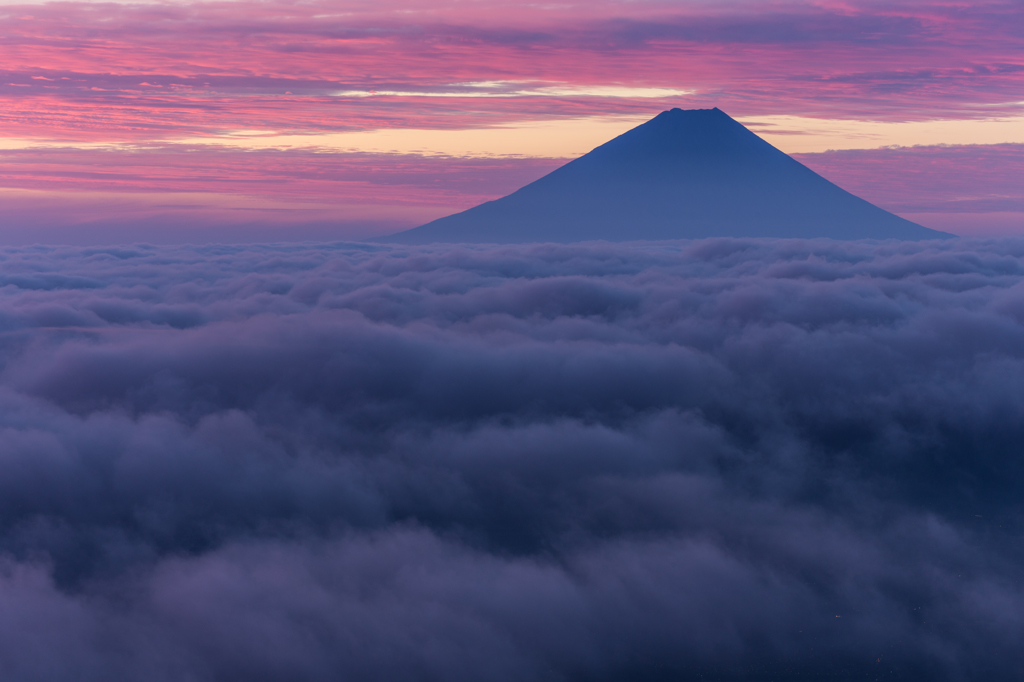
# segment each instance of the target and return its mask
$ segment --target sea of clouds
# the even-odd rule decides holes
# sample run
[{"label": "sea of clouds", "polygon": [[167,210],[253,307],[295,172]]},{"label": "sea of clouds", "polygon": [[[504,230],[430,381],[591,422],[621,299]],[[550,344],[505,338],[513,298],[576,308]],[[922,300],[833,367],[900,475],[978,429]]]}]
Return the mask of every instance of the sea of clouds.
[{"label": "sea of clouds", "polygon": [[0,678],[7,680],[409,680],[466,681],[892,679],[1009,680],[1024,672],[1024,241],[873,243],[717,239],[675,243],[410,248],[345,244],[229,247],[23,248],[0,250]]}]

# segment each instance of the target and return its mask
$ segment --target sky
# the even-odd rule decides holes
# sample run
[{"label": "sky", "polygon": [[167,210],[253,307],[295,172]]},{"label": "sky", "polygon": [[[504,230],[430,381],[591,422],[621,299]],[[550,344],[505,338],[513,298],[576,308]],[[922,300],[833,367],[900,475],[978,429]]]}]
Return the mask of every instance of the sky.
[{"label": "sky", "polygon": [[[0,3],[0,680],[14,682],[335,682],[540,682],[854,680],[1020,681],[1024,664],[1024,189],[1024,9],[1020,2],[611,2],[528,4],[485,2],[76,2]],[[367,240],[506,194],[667,108],[719,107],[829,179],[887,208],[963,239],[861,241],[721,238],[631,243],[400,245]]]},{"label": "sky", "polygon": [[929,227],[975,236],[1024,233],[1024,192],[1019,181],[1024,148],[1024,17],[1020,2],[674,2],[500,3],[476,1],[238,2],[56,2],[0,4],[0,241],[10,244],[40,241],[76,243],[357,239],[397,231],[505,194],[668,108],[721,108],[777,146],[856,194]]}]

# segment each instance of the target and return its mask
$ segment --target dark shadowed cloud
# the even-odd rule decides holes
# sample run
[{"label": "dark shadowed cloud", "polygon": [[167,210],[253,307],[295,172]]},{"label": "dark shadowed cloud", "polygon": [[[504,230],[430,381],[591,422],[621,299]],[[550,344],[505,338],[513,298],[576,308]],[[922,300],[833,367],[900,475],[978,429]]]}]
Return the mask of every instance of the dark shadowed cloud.
[{"label": "dark shadowed cloud", "polygon": [[1020,679],[1024,604],[1021,487],[1024,483],[1024,241],[909,243],[707,240],[641,245],[586,244],[434,249],[357,246],[26,248],[0,251],[0,639],[0,674],[8,680],[355,680]]}]

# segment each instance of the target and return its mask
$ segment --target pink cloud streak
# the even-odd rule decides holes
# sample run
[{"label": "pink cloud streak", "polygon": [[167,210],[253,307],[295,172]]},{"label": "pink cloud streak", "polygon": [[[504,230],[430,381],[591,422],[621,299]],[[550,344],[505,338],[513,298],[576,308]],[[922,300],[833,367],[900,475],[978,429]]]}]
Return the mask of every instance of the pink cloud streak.
[{"label": "pink cloud streak", "polygon": [[370,199],[378,203],[396,203],[419,206],[467,207],[508,193],[563,164],[564,160],[540,159],[469,159],[390,154],[334,154],[305,151],[239,151],[210,148],[191,149],[176,147],[129,152],[73,149],[37,149],[0,152],[0,184],[5,187],[30,190],[114,192],[209,192],[238,195],[272,196],[290,200],[328,200],[341,204]]}]

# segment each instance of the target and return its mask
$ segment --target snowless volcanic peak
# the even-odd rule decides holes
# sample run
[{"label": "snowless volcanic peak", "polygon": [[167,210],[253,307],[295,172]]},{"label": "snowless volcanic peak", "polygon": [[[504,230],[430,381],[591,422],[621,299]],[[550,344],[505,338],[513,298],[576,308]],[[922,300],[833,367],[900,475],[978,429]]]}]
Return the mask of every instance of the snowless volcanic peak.
[{"label": "snowless volcanic peak", "polygon": [[725,236],[748,237],[863,239],[925,239],[951,236],[905,220],[843,190],[752,133],[721,110],[682,110],[677,108],[665,112],[507,196],[393,236],[386,240],[399,243],[463,242],[498,243],[655,240]]}]

